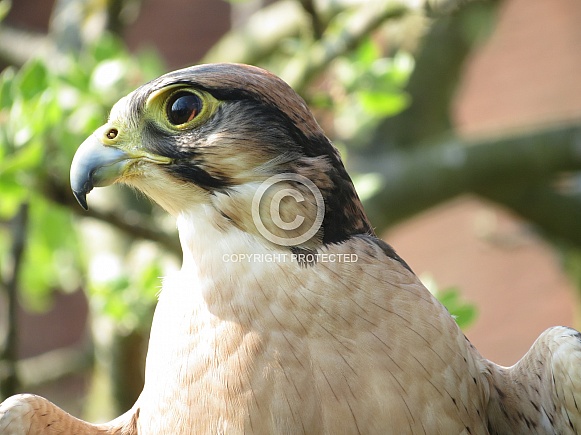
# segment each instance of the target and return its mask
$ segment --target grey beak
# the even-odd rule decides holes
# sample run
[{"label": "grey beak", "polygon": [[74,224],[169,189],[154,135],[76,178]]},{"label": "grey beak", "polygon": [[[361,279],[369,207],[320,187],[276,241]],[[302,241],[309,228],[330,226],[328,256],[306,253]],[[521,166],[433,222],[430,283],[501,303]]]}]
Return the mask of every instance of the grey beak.
[{"label": "grey beak", "polygon": [[72,190],[75,197],[81,206],[88,211],[86,196],[94,187],[109,185],[116,181],[122,174],[124,169],[131,159],[129,155],[123,151],[115,147],[105,145],[94,135],[90,135],[81,145],[74,156],[71,167],[70,174],[70,181]]}]

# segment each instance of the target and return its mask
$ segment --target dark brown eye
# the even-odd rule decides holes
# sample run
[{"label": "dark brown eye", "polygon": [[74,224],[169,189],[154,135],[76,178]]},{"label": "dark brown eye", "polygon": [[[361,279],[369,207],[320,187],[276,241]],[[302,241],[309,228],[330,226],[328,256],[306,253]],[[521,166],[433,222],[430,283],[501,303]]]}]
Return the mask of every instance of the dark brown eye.
[{"label": "dark brown eye", "polygon": [[202,102],[199,96],[190,92],[184,91],[180,91],[171,96],[167,103],[167,117],[171,124],[178,126],[187,123],[196,117],[202,110]]}]

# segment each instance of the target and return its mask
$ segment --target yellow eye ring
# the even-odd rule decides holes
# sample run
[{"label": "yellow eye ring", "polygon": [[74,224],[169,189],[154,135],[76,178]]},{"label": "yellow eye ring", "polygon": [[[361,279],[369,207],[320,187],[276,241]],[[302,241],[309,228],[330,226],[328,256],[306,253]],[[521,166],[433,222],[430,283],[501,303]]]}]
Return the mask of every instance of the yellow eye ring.
[{"label": "yellow eye ring", "polygon": [[215,99],[210,93],[182,84],[175,84],[157,90],[150,94],[146,101],[145,108],[149,116],[170,131],[191,129],[197,127],[208,119],[215,111],[220,104],[220,101]]}]

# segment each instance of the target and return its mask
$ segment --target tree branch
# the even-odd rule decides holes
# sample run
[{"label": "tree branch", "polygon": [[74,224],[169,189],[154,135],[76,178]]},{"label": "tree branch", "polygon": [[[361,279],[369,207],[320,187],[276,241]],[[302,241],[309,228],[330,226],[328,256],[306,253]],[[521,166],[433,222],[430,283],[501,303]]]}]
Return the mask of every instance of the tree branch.
[{"label": "tree branch", "polygon": [[[461,80],[465,62],[479,38],[465,30],[485,13],[493,15],[498,5],[499,0],[491,0],[484,2],[441,2],[444,9],[446,4],[458,6],[466,5],[454,15],[444,16],[432,22],[427,33],[423,37],[419,49],[415,55],[415,66],[405,90],[410,95],[411,105],[395,116],[384,119],[367,137],[368,144],[375,150],[402,149],[421,144],[427,141],[433,142],[440,141],[453,130],[453,121],[450,116],[450,108],[455,97],[458,84]],[[472,31],[482,37],[482,31]]]},{"label": "tree branch", "polygon": [[544,235],[555,241],[559,240],[581,246],[580,218],[581,214],[581,198],[577,196],[567,195],[557,192],[554,187],[547,184],[535,184],[529,185],[509,185],[502,189],[489,189],[485,186],[476,190],[478,194],[509,208],[540,229]]},{"label": "tree branch", "polygon": [[411,10],[403,2],[391,1],[384,1],[362,5],[349,21],[342,31],[337,35],[329,35],[314,43],[304,55],[299,55],[289,63],[281,75],[299,94],[303,93],[305,88],[314,77],[326,68],[332,60],[352,50],[366,37],[387,20],[402,17]]},{"label": "tree branch", "polygon": [[276,2],[258,11],[250,17],[245,26],[231,30],[216,43],[202,59],[202,63],[229,62],[255,64],[259,63],[278,48],[281,40],[298,34],[305,17],[304,11],[295,0],[285,0]]},{"label": "tree branch", "polygon": [[82,210],[73,197],[69,189],[61,185],[55,180],[45,180],[42,186],[42,193],[48,199],[62,206],[66,207],[75,214],[80,216],[93,218],[107,223],[113,226],[134,238],[149,240],[158,243],[170,252],[180,258],[182,253],[181,247],[175,234],[170,234],[162,229],[153,227],[149,225],[144,221],[137,221],[133,218],[130,220],[125,217],[127,215],[109,211],[104,211],[92,208],[87,211]]},{"label": "tree branch", "polygon": [[[468,144],[459,141],[424,147],[408,152],[396,152],[379,157],[350,156],[350,167],[358,172],[377,173],[382,177],[381,187],[376,194],[366,200],[365,205],[369,216],[379,232],[403,219],[462,193],[475,192],[515,205],[525,216],[525,202],[509,194],[508,186],[530,186],[547,185],[559,172],[581,170],[581,125],[576,125],[515,137],[508,137]],[[581,236],[581,225],[576,224],[561,231]],[[543,194],[544,202],[550,199]],[[537,221],[542,222],[539,215]]]},{"label": "tree branch", "polygon": [[[93,361],[92,353],[89,348],[85,348],[79,349],[75,347],[69,347],[67,348],[55,349],[36,356],[20,360],[16,362],[16,370],[19,376],[21,390],[27,390],[34,389],[46,384],[57,381],[67,376],[77,374],[90,367]],[[8,370],[6,361],[0,361],[0,377],[4,377]]]},{"label": "tree branch", "polygon": [[10,65],[21,66],[31,58],[47,52],[51,49],[52,45],[48,37],[39,33],[34,33],[2,24],[0,27],[0,58]]},{"label": "tree branch", "polygon": [[303,8],[308,14],[310,18],[313,35],[315,40],[319,40],[323,35],[324,30],[325,26],[317,10],[314,0],[299,0]]}]

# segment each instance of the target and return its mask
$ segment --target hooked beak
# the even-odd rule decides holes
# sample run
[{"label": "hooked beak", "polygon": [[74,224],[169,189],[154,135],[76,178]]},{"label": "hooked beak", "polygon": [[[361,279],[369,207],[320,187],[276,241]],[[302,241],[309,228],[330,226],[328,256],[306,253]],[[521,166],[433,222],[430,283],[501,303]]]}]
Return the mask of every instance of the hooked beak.
[{"label": "hooked beak", "polygon": [[130,166],[137,161],[143,161],[163,165],[172,164],[172,158],[152,154],[141,148],[134,148],[129,153],[114,145],[105,144],[100,138],[96,131],[81,144],[74,156],[70,172],[70,181],[73,194],[83,209],[88,210],[86,195],[95,187],[107,186],[122,178],[127,173]]},{"label": "hooked beak", "polygon": [[71,167],[70,174],[70,181],[72,190],[75,197],[81,206],[88,211],[86,196],[94,187],[110,185],[122,176],[124,170],[133,158],[125,152],[118,148],[105,145],[93,134],[84,141],[78,149],[74,156]]}]

